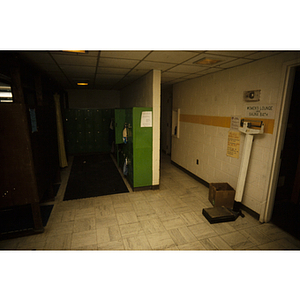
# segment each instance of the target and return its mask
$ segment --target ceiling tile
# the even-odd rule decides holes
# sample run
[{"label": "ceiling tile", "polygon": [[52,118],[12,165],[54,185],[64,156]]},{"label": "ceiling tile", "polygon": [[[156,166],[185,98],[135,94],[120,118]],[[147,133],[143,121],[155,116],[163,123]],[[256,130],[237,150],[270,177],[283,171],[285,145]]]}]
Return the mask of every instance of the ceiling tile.
[{"label": "ceiling tile", "polygon": [[258,52],[257,52],[248,56],[247,57],[247,58],[254,59],[259,59],[275,55],[281,53],[277,51],[260,51]]},{"label": "ceiling tile", "polygon": [[[216,66],[222,63],[231,61],[235,59],[236,58],[223,56],[210,54],[205,53],[201,53],[203,54],[198,55],[191,59],[186,62],[184,62],[184,65],[188,64],[191,65],[196,65],[196,64],[193,63],[196,62],[199,60],[206,58],[211,59],[219,60],[221,61],[213,65]],[[198,66],[202,66],[200,65],[198,65]]]},{"label": "ceiling tile", "polygon": [[222,68],[228,68],[237,66],[252,62],[254,61],[249,59],[240,58],[230,62],[218,65]]},{"label": "ceiling tile", "polygon": [[135,68],[133,69],[132,69],[128,75],[138,76],[142,76],[148,73],[150,70],[146,69],[141,69]]},{"label": "ceiling tile", "polygon": [[102,67],[108,67],[127,68],[132,68],[136,66],[139,62],[139,60],[126,59],[110,58],[100,58],[98,67],[99,66]]},{"label": "ceiling tile", "polygon": [[95,66],[97,63],[97,57],[90,56],[84,56],[68,55],[56,54],[52,54],[53,57],[58,64],[63,65],[70,65],[91,66]]},{"label": "ceiling tile", "polygon": [[114,68],[102,67],[98,67],[97,72],[97,73],[102,74],[122,74],[124,75],[128,73],[132,69],[126,68]]},{"label": "ceiling tile", "polygon": [[152,51],[136,51],[132,50],[134,51],[101,51],[100,55],[100,59],[103,58],[113,58],[130,59],[134,59],[141,60],[151,52]]},{"label": "ceiling tile", "polygon": [[180,78],[188,74],[189,73],[173,72],[164,72],[161,74],[161,78],[172,78],[170,79]]},{"label": "ceiling tile", "polygon": [[69,74],[77,73],[90,74],[94,74],[96,70],[96,67],[85,66],[81,66],[75,65],[76,66],[66,65],[61,65],[61,69],[65,72],[63,73],[71,73]]},{"label": "ceiling tile", "polygon": [[25,51],[21,53],[21,55],[39,64],[40,63],[54,63],[52,58],[51,57],[48,53],[47,51]]},{"label": "ceiling tile", "polygon": [[197,65],[185,65],[184,64],[176,66],[169,70],[169,71],[173,72],[190,73],[195,73],[200,71],[203,70],[207,69],[209,67],[205,67]]},{"label": "ceiling tile", "polygon": [[41,68],[42,69],[47,72],[61,72],[61,71],[57,65],[58,64],[52,63],[40,63],[39,65]]},{"label": "ceiling tile", "polygon": [[206,53],[211,54],[224,56],[228,56],[238,58],[247,56],[251,54],[255,53],[255,51],[227,51],[223,50],[225,51],[206,51]]},{"label": "ceiling tile", "polygon": [[142,69],[153,70],[153,69],[157,70],[161,70],[164,71],[170,68],[171,68],[177,64],[166,63],[156,62],[145,61],[141,61],[138,65],[137,68]]},{"label": "ceiling tile", "polygon": [[197,55],[197,53],[190,52],[184,51],[152,51],[145,59],[145,61],[150,61],[165,62],[174,63],[178,64],[183,62]]}]

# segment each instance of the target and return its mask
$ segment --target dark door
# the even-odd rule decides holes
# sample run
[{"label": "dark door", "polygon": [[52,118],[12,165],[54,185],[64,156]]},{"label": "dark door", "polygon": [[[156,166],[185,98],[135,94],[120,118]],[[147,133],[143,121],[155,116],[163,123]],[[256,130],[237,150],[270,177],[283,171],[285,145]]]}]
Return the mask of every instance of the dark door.
[{"label": "dark door", "polygon": [[281,164],[273,212],[271,221],[283,229],[300,239],[300,197],[299,199],[300,191],[300,67],[297,67],[296,70],[288,121],[283,149],[281,155]]}]

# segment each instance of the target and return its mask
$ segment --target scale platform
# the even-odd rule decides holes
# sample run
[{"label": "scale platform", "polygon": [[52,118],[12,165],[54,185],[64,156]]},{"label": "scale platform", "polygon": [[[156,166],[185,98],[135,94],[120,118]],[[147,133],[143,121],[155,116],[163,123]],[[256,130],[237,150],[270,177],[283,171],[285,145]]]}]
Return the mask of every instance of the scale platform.
[{"label": "scale platform", "polygon": [[211,224],[216,223],[226,222],[235,221],[240,214],[243,218],[243,214],[239,211],[234,211],[223,206],[221,207],[204,208],[202,211],[202,213],[205,217]]}]

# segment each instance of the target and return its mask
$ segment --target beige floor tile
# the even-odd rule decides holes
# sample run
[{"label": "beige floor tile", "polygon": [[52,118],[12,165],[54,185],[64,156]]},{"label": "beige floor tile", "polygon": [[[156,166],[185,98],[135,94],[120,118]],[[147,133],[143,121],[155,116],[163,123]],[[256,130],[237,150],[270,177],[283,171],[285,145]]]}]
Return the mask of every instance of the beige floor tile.
[{"label": "beige floor tile", "polygon": [[209,239],[207,238],[208,239],[204,239],[200,240],[201,245],[203,245],[206,251],[207,250],[218,250],[217,246]]},{"label": "beige floor tile", "polygon": [[47,223],[48,224],[58,223],[62,222],[63,212],[61,211],[52,211]]},{"label": "beige floor tile", "polygon": [[281,244],[284,248],[284,249],[289,250],[299,250],[300,248],[300,247],[299,247],[294,244],[289,240],[285,238],[284,239],[280,239],[275,242],[277,242]]},{"label": "beige floor tile", "polygon": [[156,218],[152,218],[152,219],[145,220],[140,222],[143,229],[146,235],[159,232],[165,231],[165,226],[164,228],[163,224],[160,219]]},{"label": "beige floor tile", "polygon": [[74,209],[70,210],[68,210],[63,212],[62,218],[62,222],[74,221],[75,220],[75,216],[76,210]]},{"label": "beige floor tile", "polygon": [[122,239],[119,239],[121,240],[109,242],[100,244],[98,244],[98,250],[125,250],[125,249]]},{"label": "beige floor tile", "polygon": [[140,210],[136,210],[135,212],[139,220],[144,218],[145,219],[153,218],[154,217],[159,217],[156,214],[155,210],[151,208],[151,209]]},{"label": "beige floor tile", "polygon": [[95,218],[96,216],[96,211],[94,207],[86,207],[84,208],[80,208],[75,210],[75,220],[83,218]]},{"label": "beige floor tile", "polygon": [[216,231],[219,235],[226,234],[231,232],[235,232],[237,230],[230,224],[234,222],[225,222],[223,223],[219,223],[211,224],[211,226],[215,232]]},{"label": "beige floor tile", "polygon": [[98,250],[98,245],[96,244],[92,244],[94,245],[85,245],[87,246],[78,247],[75,249],[73,250],[81,250],[85,251]]},{"label": "beige floor tile", "polygon": [[176,228],[183,227],[187,225],[183,219],[178,215],[174,215],[176,216],[168,217],[161,218],[161,220],[164,226],[167,230],[175,229]]},{"label": "beige floor tile", "polygon": [[252,227],[242,230],[238,231],[246,237],[255,245],[265,244],[272,241],[272,240],[268,238],[269,237],[260,231],[261,226],[254,226],[256,227]]},{"label": "beige floor tile", "polygon": [[268,236],[269,239],[273,241],[284,238],[288,238],[289,234],[287,233],[283,230],[271,223],[264,223],[259,226],[260,231],[267,236]]},{"label": "beige floor tile", "polygon": [[123,238],[130,237],[130,236],[134,236],[145,233],[144,232],[142,226],[140,222],[137,222],[128,224],[120,225],[120,231]]},{"label": "beige floor tile", "polygon": [[260,245],[256,246],[261,250],[285,250],[285,247],[278,241],[274,241]]},{"label": "beige floor tile", "polygon": [[18,250],[44,250],[45,244],[47,242],[43,241],[40,241],[42,242],[28,243],[19,243],[17,247]]},{"label": "beige floor tile", "polygon": [[113,204],[113,197],[110,195],[106,195],[108,196],[103,196],[97,197],[94,199],[94,203],[95,207],[101,206],[102,205],[106,205]]},{"label": "beige floor tile", "polygon": [[212,237],[208,239],[212,244],[216,246],[217,250],[232,250],[232,248],[220,237],[218,236],[214,236],[216,237]]},{"label": "beige floor tile", "polygon": [[250,239],[246,237],[242,234],[240,232],[236,231],[236,232],[229,233],[227,234],[221,235],[221,237],[232,249],[237,250],[242,250],[247,249],[250,247],[256,246],[255,245],[254,243],[250,241]]},{"label": "beige floor tile", "polygon": [[207,250],[203,244],[199,241],[197,241],[192,243],[181,245],[178,246],[179,250]]},{"label": "beige floor tile", "polygon": [[13,238],[15,239],[11,239],[1,240],[0,243],[0,249],[3,250],[15,250],[17,247],[18,243],[24,241],[24,238]]},{"label": "beige floor tile", "polygon": [[188,207],[190,206],[184,205],[186,206],[182,205],[184,206],[172,208],[173,210],[176,214],[180,214],[184,213],[193,212],[192,208]]},{"label": "beige floor tile", "polygon": [[74,250],[78,249],[81,247],[98,244],[97,241],[97,231],[95,230],[90,230],[92,231],[88,231],[75,233],[72,234],[72,240],[71,249]]},{"label": "beige floor tile", "polygon": [[207,238],[213,237],[218,235],[209,224],[203,223],[199,224],[193,225],[188,226],[188,228],[194,235],[198,240],[201,240]]},{"label": "beige floor tile", "polygon": [[145,234],[140,234],[140,235],[123,238],[123,242],[125,247],[125,250],[151,250],[151,248]]},{"label": "beige floor tile", "polygon": [[96,220],[96,229],[104,227],[108,227],[118,225],[118,221],[117,220],[116,215],[107,215],[109,216],[105,216],[97,217]]},{"label": "beige floor tile", "polygon": [[197,241],[197,239],[191,232],[187,227],[179,227],[181,228],[177,228],[169,230],[168,232],[173,240],[177,246],[191,243]]},{"label": "beige floor tile", "polygon": [[154,208],[156,214],[161,218],[169,218],[177,216],[177,215],[173,210],[171,207],[167,206],[163,207]]},{"label": "beige floor tile", "polygon": [[188,212],[184,213],[181,213],[180,215],[183,220],[184,220],[187,225],[193,225],[206,222],[205,221],[204,218],[202,218],[199,216],[194,212]]},{"label": "beige floor tile", "polygon": [[174,242],[167,231],[162,231],[164,232],[159,232],[148,235],[147,234],[147,238],[153,250],[162,250],[171,248],[176,246]]},{"label": "beige floor tile", "polygon": [[133,212],[135,211],[132,203],[124,203],[124,204],[116,206],[114,206],[115,213],[117,214],[129,212]]},{"label": "beige floor tile", "polygon": [[259,221],[254,218],[245,212],[243,210],[245,217],[243,218],[239,216],[234,222],[231,222],[231,226],[237,230],[241,230],[249,228],[254,226],[258,226],[260,224]]},{"label": "beige floor tile", "polygon": [[64,234],[56,236],[49,236],[46,241],[44,248],[46,250],[67,250],[71,249],[72,234],[70,233],[68,234]]},{"label": "beige floor tile", "polygon": [[109,203],[110,204],[103,204],[96,206],[95,210],[96,216],[97,217],[106,216],[115,214],[115,212],[113,204]]},{"label": "beige floor tile", "polygon": [[148,203],[146,199],[142,199],[144,200],[137,200],[133,202],[133,206],[135,210],[136,211],[153,210],[152,206]]},{"label": "beige floor tile", "polygon": [[92,217],[90,218],[84,218],[76,219],[74,222],[74,227],[73,232],[80,232],[94,230],[96,229],[96,218],[92,218]]},{"label": "beige floor tile", "polygon": [[76,200],[79,209],[82,209],[94,207],[95,203],[95,198],[90,197],[92,198],[87,198]]},{"label": "beige floor tile", "polygon": [[117,213],[116,215],[119,225],[130,224],[130,223],[134,223],[138,222],[137,216],[135,212],[132,211],[132,212]]},{"label": "beige floor tile", "polygon": [[119,226],[113,226],[109,227],[97,228],[97,245],[109,242],[116,241],[121,239],[121,235],[120,231]]},{"label": "beige floor tile", "polygon": [[50,225],[46,227],[44,233],[47,237],[51,235],[51,236],[72,233],[74,228],[74,221],[67,221],[69,222],[65,222],[55,223]]}]

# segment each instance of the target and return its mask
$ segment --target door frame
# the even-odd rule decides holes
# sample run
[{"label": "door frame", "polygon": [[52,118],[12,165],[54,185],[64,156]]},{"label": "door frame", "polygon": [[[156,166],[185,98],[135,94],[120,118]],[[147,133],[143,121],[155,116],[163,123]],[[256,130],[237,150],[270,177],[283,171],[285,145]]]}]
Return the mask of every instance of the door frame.
[{"label": "door frame", "polygon": [[280,87],[282,98],[281,105],[279,113],[278,122],[278,127],[276,132],[275,141],[275,149],[273,155],[272,161],[272,165],[269,182],[269,186],[267,196],[267,200],[259,219],[260,222],[270,222],[272,215],[274,206],[277,187],[278,178],[281,165],[281,152],[283,148],[284,144],[287,126],[290,107],[293,88],[296,68],[298,66],[300,66],[300,59],[296,59],[291,61],[284,63],[282,69],[282,77],[281,89]]}]

